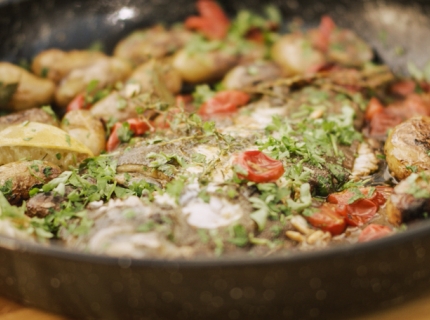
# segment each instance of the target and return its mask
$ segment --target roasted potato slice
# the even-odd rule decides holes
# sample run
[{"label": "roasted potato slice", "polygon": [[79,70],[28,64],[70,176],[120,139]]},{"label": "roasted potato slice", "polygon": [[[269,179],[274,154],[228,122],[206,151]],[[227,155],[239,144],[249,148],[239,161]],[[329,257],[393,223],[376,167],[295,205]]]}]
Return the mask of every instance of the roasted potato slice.
[{"label": "roasted potato slice", "polygon": [[93,116],[89,110],[74,110],[67,113],[62,120],[61,129],[69,133],[71,137],[75,138],[75,139],[88,147],[92,151],[94,155],[99,155],[105,148],[106,141],[105,138],[106,133],[105,132],[104,127],[101,121]]},{"label": "roasted potato slice", "polygon": [[396,126],[390,133],[386,141],[384,148],[387,163],[391,173],[398,181],[404,179],[413,173],[430,169],[430,117],[421,116],[419,117],[414,117]]},{"label": "roasted potato slice", "polygon": [[93,157],[93,152],[84,145],[72,137],[66,132],[56,127],[35,122],[30,122],[8,127],[0,132],[0,164],[5,164],[17,161],[22,159],[33,160],[43,160],[51,162],[66,170],[70,165],[76,165],[87,157]]},{"label": "roasted potato slice", "polygon": [[68,52],[57,49],[50,49],[40,52],[34,59],[31,68],[34,73],[39,76],[48,78],[56,83],[58,83],[74,69],[86,67],[106,58],[106,55],[100,52],[85,50],[73,50]]},{"label": "roasted potato slice", "polygon": [[55,93],[55,100],[58,105],[65,108],[75,96],[83,92],[92,81],[97,81],[97,88],[100,89],[104,88],[110,85],[114,85],[118,81],[123,81],[129,76],[132,70],[130,64],[124,60],[119,58],[104,58],[106,59],[101,59],[89,66],[84,68],[75,69],[62,80]]},{"label": "roasted potato slice", "polygon": [[279,66],[272,62],[268,61],[259,61],[255,62],[237,66],[235,67],[227,73],[223,80],[223,84],[226,89],[239,89],[254,85],[262,81],[275,79],[281,76],[281,70]]},{"label": "roasted potato slice", "polygon": [[4,109],[14,111],[18,111],[41,106],[46,104],[50,104],[53,99],[55,89],[55,85],[51,80],[39,78],[20,67],[6,62],[0,62],[0,109]]},{"label": "roasted potato slice", "polygon": [[287,75],[291,75],[304,74],[312,71],[316,67],[322,65],[326,62],[324,55],[319,51],[313,47],[311,41],[306,37],[299,33],[294,34],[290,34],[282,36],[276,41],[271,50],[272,59],[279,65],[280,65],[283,71]]},{"label": "roasted potato slice", "polygon": [[222,50],[208,51],[192,51],[188,49],[183,49],[178,51],[173,58],[173,66],[180,74],[182,79],[187,82],[195,84],[200,83],[214,81],[221,78],[231,69],[238,64],[240,58],[239,55]]},{"label": "roasted potato slice", "polygon": [[122,90],[113,92],[106,97],[95,104],[91,109],[91,113],[97,118],[102,119],[106,122],[113,117],[118,121],[124,121],[128,119],[137,117],[142,114],[149,119],[154,112],[154,106],[159,105],[171,106],[176,102],[172,93],[176,93],[180,89],[182,82],[180,77],[177,72],[168,65],[159,61],[152,60],[135,70],[133,74],[124,86]]},{"label": "roasted potato slice", "polygon": [[128,60],[134,64],[139,65],[148,61],[153,58],[162,58],[176,51],[189,41],[192,32],[179,28],[175,28],[171,30],[167,30],[162,26],[158,25],[149,29],[139,30],[132,33],[118,43],[114,50],[114,56],[120,57]]},{"label": "roasted potato slice", "polygon": [[42,185],[57,177],[61,173],[61,169],[56,165],[50,162],[35,160],[37,161],[21,161],[9,163],[2,166],[0,166],[0,189],[11,204],[18,205],[24,200],[29,199],[29,190],[36,185]]},{"label": "roasted potato slice", "polygon": [[26,110],[21,111],[0,117],[0,131],[10,126],[25,123],[23,122],[30,121],[37,122],[46,124],[58,127],[59,125],[56,115],[53,112],[49,107],[45,108],[34,108]]}]

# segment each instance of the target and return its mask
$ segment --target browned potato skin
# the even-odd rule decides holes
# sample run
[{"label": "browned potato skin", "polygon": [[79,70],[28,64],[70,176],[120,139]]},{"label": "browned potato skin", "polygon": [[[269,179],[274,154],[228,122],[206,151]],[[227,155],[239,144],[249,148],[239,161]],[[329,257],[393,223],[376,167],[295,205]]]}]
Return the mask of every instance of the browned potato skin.
[{"label": "browned potato skin", "polygon": [[192,33],[184,29],[177,29],[167,30],[162,26],[158,25],[149,29],[139,30],[132,33],[117,44],[114,50],[114,56],[120,57],[128,60],[135,65],[139,65],[148,61],[154,58],[161,58],[171,54],[181,48],[184,44],[188,42],[191,37]]},{"label": "browned potato skin", "polygon": [[180,74],[182,79],[187,82],[194,84],[216,81],[222,77],[239,62],[239,56],[224,52],[219,50],[210,52],[189,52],[184,49],[175,54],[173,61],[173,66]]},{"label": "browned potato skin", "polygon": [[155,67],[159,73],[164,84],[170,92],[174,94],[178,94],[181,90],[182,86],[182,80],[179,72],[172,67],[171,60],[157,61],[153,60],[139,66],[139,67],[134,70],[127,82],[130,83],[134,82],[139,84],[141,92],[148,92],[154,89],[153,76]]},{"label": "browned potato skin", "polygon": [[276,41],[271,50],[271,55],[274,62],[281,66],[283,72],[287,75],[295,75],[308,73],[313,68],[319,65],[323,65],[326,61],[323,54],[317,50],[313,48],[309,39],[300,33],[296,33],[294,34],[288,34],[281,37]]},{"label": "browned potato skin", "polygon": [[132,72],[131,65],[126,61],[122,59],[113,57],[114,58],[107,58],[101,59],[91,65],[84,68],[75,69],[68,74],[61,82],[58,87],[55,94],[55,102],[61,107],[66,107],[73,99],[77,95],[83,92],[91,81],[95,80],[99,81],[97,87],[100,89],[104,88],[110,85],[114,85],[116,82],[125,80]]},{"label": "browned potato skin", "polygon": [[402,224],[413,220],[425,218],[425,214],[430,214],[430,171],[424,171],[419,174],[414,174],[402,181],[394,188],[393,192],[387,202],[386,208],[386,212],[388,220],[391,224],[398,226]]},{"label": "browned potato skin", "polygon": [[101,121],[93,116],[89,110],[74,110],[67,113],[64,117],[61,124],[61,129],[69,133],[71,136],[85,145],[92,151],[95,156],[99,155],[105,148],[106,142],[105,137],[106,133],[105,132],[104,127]]},{"label": "browned potato skin", "polygon": [[402,180],[411,175],[412,172],[410,168],[415,167],[418,172],[430,169],[430,158],[428,154],[430,150],[430,117],[420,116],[422,117],[414,117],[396,126],[390,133],[386,141],[384,148],[387,163],[391,173],[397,180]]},{"label": "browned potato skin", "polygon": [[0,62],[0,82],[5,84],[18,83],[17,89],[6,106],[0,106],[11,111],[18,111],[41,106],[52,102],[55,89],[55,85],[51,80],[39,78],[22,68],[7,62]]},{"label": "browned potato skin", "polygon": [[83,68],[93,64],[107,56],[101,52],[84,50],[73,50],[68,52],[57,49],[50,49],[40,52],[34,59],[32,63],[31,69],[37,76],[45,76],[56,83],[58,83],[73,70],[77,68]]},{"label": "browned potato skin", "polygon": [[[344,66],[359,67],[373,59],[373,52],[370,46],[355,33],[352,30],[337,28],[331,33],[329,40],[329,45],[326,54],[327,60]],[[319,30],[309,30],[309,38],[319,37]]]},{"label": "browned potato skin", "polygon": [[[151,101],[156,102],[160,100],[164,102],[174,103],[174,98],[172,94],[178,93],[182,86],[182,82],[181,78],[176,70],[172,68],[168,62],[153,60],[142,65],[135,70],[127,82],[122,90],[112,92],[106,97],[95,104],[90,111],[95,117],[107,122],[110,118],[114,118],[118,121],[124,121],[131,118],[135,118],[139,116],[136,108],[141,108],[151,104]],[[125,102],[124,108],[118,108],[119,101]],[[138,98],[144,95],[149,95],[147,100]],[[152,113],[145,112],[144,116],[151,117]],[[134,91],[129,91],[131,87]],[[164,93],[159,91],[163,89]]]},{"label": "browned potato skin", "polygon": [[[61,169],[56,165],[49,162],[41,161],[22,161],[18,162],[14,162],[0,166],[0,185],[4,186],[9,179],[12,183],[12,191],[5,195],[9,202],[14,205],[19,204],[24,200],[29,199],[29,191],[33,186],[46,183],[60,175]],[[49,176],[44,174],[44,169],[49,167],[51,168]]]},{"label": "browned potato skin", "polygon": [[31,109],[25,110],[14,113],[0,117],[0,131],[10,126],[22,123],[26,121],[30,121],[42,123],[54,126],[59,127],[59,123],[55,116],[49,114],[42,109],[38,108],[33,108]]},{"label": "browned potato skin", "polygon": [[260,82],[275,79],[281,76],[281,70],[279,66],[272,62],[268,61],[257,61],[257,62],[240,65],[235,67],[227,73],[223,80],[223,86],[227,89],[239,89],[254,85]]}]

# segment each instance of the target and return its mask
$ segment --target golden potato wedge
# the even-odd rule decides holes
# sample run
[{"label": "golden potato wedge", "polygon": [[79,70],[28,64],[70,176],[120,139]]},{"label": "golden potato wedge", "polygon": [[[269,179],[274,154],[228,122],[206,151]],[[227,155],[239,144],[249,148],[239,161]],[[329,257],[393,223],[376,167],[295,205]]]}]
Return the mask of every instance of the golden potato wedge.
[{"label": "golden potato wedge", "polygon": [[97,51],[81,50],[64,51],[57,49],[50,49],[40,52],[33,60],[31,70],[37,75],[41,77],[45,77],[57,83],[58,83],[73,70],[79,68],[83,68],[93,64],[102,59],[106,58],[106,54]]},{"label": "golden potato wedge", "polygon": [[114,50],[114,56],[120,57],[128,60],[135,65],[139,65],[148,61],[153,58],[161,58],[173,53],[176,51],[189,41],[192,33],[184,29],[179,28],[175,28],[171,30],[167,30],[162,26],[158,25],[151,28],[142,30],[138,30],[132,33],[117,44]]},{"label": "golden potato wedge", "polygon": [[92,81],[97,81],[97,88],[102,89],[110,85],[114,85],[118,81],[123,81],[129,76],[132,70],[130,64],[126,61],[122,59],[113,57],[114,58],[106,58],[98,60],[93,64],[84,68],[75,69],[68,74],[60,83],[55,93],[55,102],[61,107],[66,107],[75,96],[83,92]]},{"label": "golden potato wedge", "polygon": [[146,118],[150,118],[154,112],[154,106],[158,105],[173,106],[175,102],[172,92],[177,92],[181,88],[182,82],[177,71],[171,68],[168,64],[158,61],[152,60],[135,70],[133,74],[121,90],[112,92],[106,97],[95,104],[90,110],[95,117],[106,122],[112,118],[118,121],[124,121],[130,118],[134,118],[143,114]]},{"label": "golden potato wedge", "polygon": [[324,64],[326,61],[322,53],[312,47],[311,41],[301,34],[290,34],[282,36],[276,41],[271,50],[272,59],[279,65],[280,65],[286,75],[294,75],[307,73],[316,66]]},{"label": "golden potato wedge", "polygon": [[182,87],[182,80],[179,72],[172,67],[171,60],[157,61],[153,60],[139,66],[139,67],[134,70],[130,77],[126,82],[129,83],[139,84],[140,88],[140,92],[150,92],[154,90],[154,72],[157,72],[160,79],[166,87],[168,91],[174,94],[179,93]]},{"label": "golden potato wedge", "polygon": [[4,109],[14,111],[18,111],[41,106],[52,102],[55,89],[55,85],[51,80],[39,78],[20,67],[7,62],[0,62],[0,98],[0,109]]},{"label": "golden potato wedge", "polygon": [[34,160],[36,161],[23,161],[13,162],[0,166],[0,188],[2,192],[11,204],[16,205],[20,204],[24,200],[29,199],[29,190],[36,185],[44,184],[57,177],[61,173],[61,169],[56,165],[52,163],[44,161]]},{"label": "golden potato wedge", "polygon": [[69,133],[71,137],[72,137],[86,146],[91,150],[94,155],[99,155],[105,148],[106,141],[105,137],[106,133],[105,132],[104,127],[101,121],[93,116],[89,110],[74,110],[67,113],[62,120],[61,125],[61,129]]},{"label": "golden potato wedge", "polygon": [[222,50],[210,51],[191,51],[183,48],[182,50],[178,51],[173,58],[173,66],[179,73],[184,81],[195,84],[199,83],[215,81],[221,78],[239,62],[240,57],[236,54],[232,54]]},{"label": "golden potato wedge", "polygon": [[268,61],[259,61],[255,62],[242,65],[235,67],[227,73],[223,80],[223,84],[226,89],[239,89],[254,85],[262,81],[268,80],[275,79],[281,76],[281,70],[279,66],[272,62]]}]

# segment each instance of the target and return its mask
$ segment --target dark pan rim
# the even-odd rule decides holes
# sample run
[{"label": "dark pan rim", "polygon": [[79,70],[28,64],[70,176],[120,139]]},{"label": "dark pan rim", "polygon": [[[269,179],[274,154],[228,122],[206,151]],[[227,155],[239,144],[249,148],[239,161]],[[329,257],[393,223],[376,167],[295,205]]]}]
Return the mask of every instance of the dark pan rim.
[{"label": "dark pan rim", "polygon": [[314,251],[292,252],[291,255],[277,255],[266,257],[259,256],[253,257],[242,255],[231,257],[222,257],[218,258],[204,257],[197,257],[192,259],[179,259],[139,258],[119,257],[76,251],[58,246],[45,245],[11,237],[0,235],[0,249],[34,255],[73,261],[78,262],[86,262],[103,265],[127,267],[167,267],[184,268],[231,267],[261,266],[278,264],[301,263],[316,261],[339,257],[339,256],[352,258],[358,255],[363,255],[376,252],[383,250],[395,248],[429,236],[430,232],[430,223],[422,221],[419,225],[413,226],[413,229],[380,239],[364,243],[346,244],[331,247]]}]

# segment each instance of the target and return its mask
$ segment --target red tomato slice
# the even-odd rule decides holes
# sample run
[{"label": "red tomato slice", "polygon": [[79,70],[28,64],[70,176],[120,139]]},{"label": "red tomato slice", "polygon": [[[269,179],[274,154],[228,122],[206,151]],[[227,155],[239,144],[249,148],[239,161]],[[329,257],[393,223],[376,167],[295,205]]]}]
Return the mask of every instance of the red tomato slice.
[{"label": "red tomato slice", "polygon": [[384,111],[384,107],[380,101],[376,97],[372,97],[370,100],[365,113],[365,119],[369,121],[372,119],[375,114],[380,113]]},{"label": "red tomato slice", "polygon": [[379,208],[380,207],[373,202],[367,199],[362,199],[350,204],[343,207],[347,210],[337,210],[344,216],[346,221],[348,225],[355,226],[360,226],[366,223],[373,218]]},{"label": "red tomato slice", "polygon": [[[344,205],[349,205],[350,199],[355,194],[349,190],[343,190],[345,191],[330,194],[327,198],[327,202],[335,204]],[[392,190],[392,187],[378,186],[372,196],[372,197],[366,199],[371,201],[378,206],[383,205],[386,201],[386,197],[384,193],[386,192],[388,195],[388,189]],[[364,188],[359,188],[360,192],[366,197],[370,189],[371,188],[363,187]]]},{"label": "red tomato slice", "polygon": [[201,115],[207,115],[205,116],[213,115],[228,114],[236,112],[238,107],[245,105],[250,100],[250,96],[246,93],[236,90],[229,90],[227,91],[222,91],[217,93],[211,98],[203,104],[200,108],[198,113]]},{"label": "red tomato slice", "polygon": [[322,230],[330,232],[333,236],[338,235],[344,232],[346,228],[346,223],[344,217],[338,214],[337,209],[337,205],[332,204],[328,203],[324,203],[319,209],[319,211],[315,212],[312,216],[306,217],[307,221],[313,226]]},{"label": "red tomato slice", "polygon": [[240,166],[247,171],[247,175],[238,174],[239,177],[253,182],[260,183],[272,182],[277,180],[282,176],[284,172],[284,168],[282,162],[271,158],[266,155],[260,151],[256,150],[246,151],[239,154],[234,159],[233,163]]},{"label": "red tomato slice", "polygon": [[106,145],[106,149],[109,153],[110,152],[114,150],[120,145],[121,141],[119,140],[117,132],[118,130],[122,125],[121,123],[116,123],[113,127],[111,131],[111,133],[107,141]]},{"label": "red tomato slice", "polygon": [[201,16],[193,16],[188,18],[185,22],[185,26],[190,29],[198,30],[210,39],[223,39],[226,35],[230,26],[230,22],[227,16],[224,12],[222,8],[214,1],[210,0],[199,0],[197,3],[197,8]]},{"label": "red tomato slice", "polygon": [[361,233],[358,239],[358,242],[365,242],[382,238],[392,233],[392,231],[389,227],[381,225],[375,224],[370,224],[364,228]]},{"label": "red tomato slice", "polygon": [[[148,131],[150,128],[147,122],[141,120],[137,118],[132,118],[125,121],[128,122],[130,126],[130,130],[135,134],[133,135],[141,135]],[[108,139],[106,146],[106,151],[110,152],[114,150],[119,146],[121,142],[118,137],[118,131],[119,129],[122,125],[122,123],[116,123],[112,129],[111,133]]]},{"label": "red tomato slice", "polygon": [[317,32],[316,36],[312,38],[313,45],[318,49],[324,52],[327,51],[330,43],[330,37],[336,26],[334,22],[331,17],[327,16],[323,16],[321,19],[320,25]]},{"label": "red tomato slice", "polygon": [[85,101],[85,95],[83,94],[79,94],[69,103],[66,109],[67,112],[74,110],[87,109],[91,106],[89,105],[87,105]]}]

